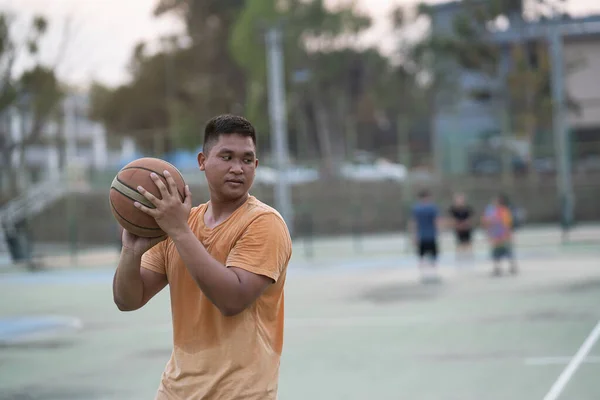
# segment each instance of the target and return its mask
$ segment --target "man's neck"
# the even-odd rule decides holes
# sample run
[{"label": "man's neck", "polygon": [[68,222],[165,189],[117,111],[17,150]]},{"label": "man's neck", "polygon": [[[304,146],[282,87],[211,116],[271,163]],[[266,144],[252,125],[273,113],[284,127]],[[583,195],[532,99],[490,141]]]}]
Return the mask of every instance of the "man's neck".
[{"label": "man's neck", "polygon": [[236,210],[245,203],[249,196],[249,193],[237,199],[232,201],[220,201],[219,199],[215,199],[211,197],[210,201],[208,205],[207,213],[209,217],[211,223],[216,225],[222,222],[226,219]]}]

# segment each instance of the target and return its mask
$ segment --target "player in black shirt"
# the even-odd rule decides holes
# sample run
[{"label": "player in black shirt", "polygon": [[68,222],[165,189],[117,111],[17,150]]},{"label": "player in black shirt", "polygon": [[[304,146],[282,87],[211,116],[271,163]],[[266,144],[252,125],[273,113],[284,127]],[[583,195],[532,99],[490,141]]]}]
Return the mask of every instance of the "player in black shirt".
[{"label": "player in black shirt", "polygon": [[472,242],[473,220],[474,213],[472,208],[466,203],[466,199],[464,195],[459,193],[454,196],[453,205],[450,207],[449,212],[456,237],[457,243],[457,251],[458,255],[464,254],[465,255],[472,255]]}]

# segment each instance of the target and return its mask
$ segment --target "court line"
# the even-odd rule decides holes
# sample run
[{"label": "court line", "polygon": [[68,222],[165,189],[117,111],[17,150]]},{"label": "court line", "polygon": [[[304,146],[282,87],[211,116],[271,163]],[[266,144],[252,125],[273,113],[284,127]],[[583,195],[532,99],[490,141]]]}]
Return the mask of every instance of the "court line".
[{"label": "court line", "polygon": [[560,395],[570,380],[573,375],[584,360],[600,336],[600,321],[599,321],[574,356],[558,378],[554,383],[549,391],[544,398],[544,400],[556,400]]},{"label": "court line", "polygon": [[[561,365],[565,365],[569,363],[572,357],[568,356],[547,356],[545,357],[532,357],[524,359],[524,363],[529,366],[538,366]],[[588,364],[596,364],[600,363],[600,357],[596,356],[588,356],[581,363]]]}]

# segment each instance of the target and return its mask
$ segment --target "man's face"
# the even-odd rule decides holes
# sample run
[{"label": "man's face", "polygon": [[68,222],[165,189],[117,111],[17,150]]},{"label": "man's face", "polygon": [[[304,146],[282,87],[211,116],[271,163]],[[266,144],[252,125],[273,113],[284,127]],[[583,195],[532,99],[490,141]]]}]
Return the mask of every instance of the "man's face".
[{"label": "man's face", "polygon": [[208,150],[208,154],[200,153],[198,159],[200,170],[204,171],[211,193],[211,195],[222,201],[234,200],[246,195],[253,183],[258,162],[256,157],[255,146],[251,138],[235,134],[222,134],[216,143]]}]

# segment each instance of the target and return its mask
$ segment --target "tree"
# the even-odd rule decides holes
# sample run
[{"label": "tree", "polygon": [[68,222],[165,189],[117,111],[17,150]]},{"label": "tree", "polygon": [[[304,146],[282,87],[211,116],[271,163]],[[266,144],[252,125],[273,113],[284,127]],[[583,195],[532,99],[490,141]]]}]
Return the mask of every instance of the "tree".
[{"label": "tree", "polygon": [[[245,78],[242,71],[234,61],[228,46],[233,27],[241,10],[246,2],[242,0],[159,0],[155,12],[155,16],[174,15],[184,22],[189,45],[181,52],[179,60],[175,49],[172,67],[173,85],[183,90],[187,96],[185,104],[179,103],[172,106],[180,111],[177,116],[183,135],[197,134],[197,128],[214,115],[227,112],[243,113],[245,101]],[[193,126],[193,132],[186,131],[183,127]]]},{"label": "tree", "polygon": [[[363,93],[357,93],[356,89],[363,84],[361,75],[366,64],[363,59],[368,51],[352,48],[358,35],[370,26],[370,18],[359,13],[353,5],[344,5],[334,9],[327,8],[322,0],[304,1],[289,1],[279,8],[274,0],[256,0],[247,2],[234,27],[230,43],[231,51],[239,65],[245,70],[247,80],[247,112],[258,121],[260,127],[268,127],[266,72],[264,40],[260,34],[260,28],[276,21],[283,21],[285,35],[285,59],[287,81],[286,85],[291,95],[289,106],[292,126],[291,135],[303,135],[307,139],[315,139],[323,174],[331,176],[335,174],[335,166],[349,149],[347,143],[350,137],[355,136],[351,131],[355,130],[358,98]],[[304,79],[295,79],[296,73],[303,73]]]},{"label": "tree", "polygon": [[[526,45],[516,45],[511,49],[514,68],[510,71],[507,81],[510,100],[510,113],[513,117],[511,127],[516,136],[527,140],[530,144],[530,161],[534,161],[538,132],[552,132],[553,116],[551,81],[551,69],[548,45],[543,42],[534,42]],[[578,104],[567,92],[567,106],[570,111],[576,113],[580,110]],[[578,66],[578,61],[565,66],[567,74]]]},{"label": "tree", "polygon": [[136,134],[142,147],[150,148],[159,134],[164,140],[164,149],[173,146],[193,146],[206,119],[215,114],[229,112],[243,113],[253,121],[259,133],[259,147],[264,149],[270,145],[265,135],[269,130],[266,55],[262,28],[277,20],[284,24],[285,77],[288,96],[289,130],[292,152],[302,159],[317,159],[325,175],[334,176],[339,163],[359,146],[372,149],[396,138],[395,128],[385,125],[386,120],[394,120],[394,105],[402,104],[398,96],[388,96],[389,84],[403,83],[400,89],[412,90],[415,86],[407,82],[415,77],[401,66],[396,65],[372,47],[357,45],[359,36],[372,24],[370,18],[346,3],[335,8],[327,7],[323,0],[277,2],[273,0],[226,1],[198,0],[165,0],[158,3],[156,15],[176,14],[185,24],[185,40],[173,39],[168,46],[151,55],[142,44],[133,51],[130,65],[131,81],[115,90],[96,86],[92,117],[104,122],[112,134]]},{"label": "tree", "polygon": [[114,89],[104,88],[96,84],[93,98],[91,115],[93,119],[103,122],[113,136],[134,136],[143,150],[157,152],[168,151],[176,147],[196,147],[200,144],[202,126],[213,115],[228,112],[242,112],[245,101],[245,87],[242,73],[232,60],[227,47],[231,25],[244,2],[241,1],[179,0],[160,0],[154,12],[157,17],[168,14],[178,16],[184,23],[186,32],[161,38],[162,46],[157,52],[151,53],[145,43],[138,44],[132,53],[129,71],[131,75],[130,82]]},{"label": "tree", "polygon": [[[14,196],[18,191],[18,170],[11,161],[14,152],[25,152],[26,147],[39,141],[43,129],[51,118],[55,117],[63,94],[61,87],[52,68],[45,66],[37,59],[39,42],[47,30],[48,24],[42,16],[36,16],[32,19],[28,33],[22,41],[13,35],[12,26],[16,18],[4,13],[0,13],[0,115],[6,122],[12,113],[18,113],[20,117],[29,119],[31,123],[22,125],[21,138],[17,139],[13,138],[8,124],[3,124],[0,133],[0,152],[2,159],[7,161],[4,165],[9,184],[9,192]],[[34,59],[34,65],[17,76],[14,67],[19,57],[29,57]]]},{"label": "tree", "polygon": [[[37,57],[39,44],[48,27],[47,21],[42,16],[36,16],[32,19],[26,36],[21,39],[16,37],[12,28],[15,21],[13,16],[0,12],[0,121],[0,159],[2,160],[3,174],[7,179],[7,200],[17,195],[21,189],[19,179],[25,168],[24,164],[26,148],[40,141],[43,130],[50,120],[58,117],[59,106],[63,93],[53,69],[43,65]],[[0,229],[9,228],[5,233],[9,251],[14,262],[28,260],[28,267],[32,267],[30,256],[30,249],[25,220],[14,221],[14,226],[4,226],[5,221],[0,221],[3,225]],[[33,66],[19,74],[14,68],[20,57],[28,57],[33,60]],[[17,114],[20,122],[20,136],[13,135],[13,118]],[[15,165],[13,158],[14,153],[19,153],[20,165]]]}]

